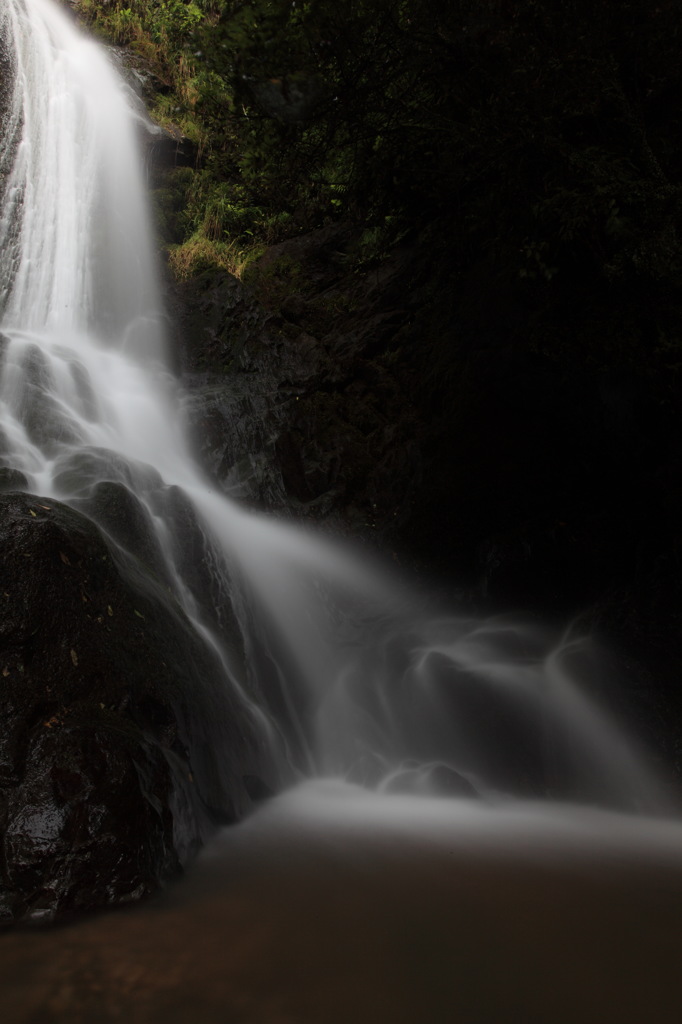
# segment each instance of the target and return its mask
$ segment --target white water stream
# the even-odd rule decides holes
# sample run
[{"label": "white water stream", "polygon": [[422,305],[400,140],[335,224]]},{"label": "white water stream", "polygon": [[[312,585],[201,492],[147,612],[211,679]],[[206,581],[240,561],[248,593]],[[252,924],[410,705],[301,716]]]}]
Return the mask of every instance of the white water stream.
[{"label": "white water stream", "polygon": [[[238,851],[262,830],[287,849],[288,821],[299,822],[318,858],[320,830],[350,856],[364,849],[370,865],[380,860],[374,841],[406,851],[421,843],[416,872],[436,848],[440,872],[445,848],[465,849],[463,872],[494,847],[502,874],[506,849],[514,864],[547,866],[570,848],[586,854],[613,831],[612,856],[637,865],[648,857],[669,862],[682,852],[682,831],[672,822],[665,827],[605,812],[576,810],[579,802],[660,813],[666,806],[664,791],[632,743],[587,694],[596,670],[587,646],[573,639],[558,644],[539,628],[516,620],[479,621],[429,613],[384,569],[367,565],[355,552],[273,519],[248,513],[213,488],[193,462],[182,424],[180,386],[167,369],[162,307],[136,137],[139,128],[127,91],[102,50],[81,34],[55,0],[1,0],[0,38],[12,40],[10,91],[0,142],[0,465],[24,475],[27,490],[88,509],[99,483],[109,481],[127,488],[145,514],[178,601],[203,638],[223,654],[226,687],[237,689],[256,727],[264,732],[286,776],[292,759],[299,775],[346,778],[344,783],[308,782],[232,832]],[[183,578],[178,551],[183,548],[167,495],[180,487],[195,507],[216,592],[232,605],[243,634],[244,666],[237,665],[219,631],[221,614]],[[566,798],[573,804],[564,813],[558,804],[515,805],[514,797]],[[268,702],[259,675],[264,653],[278,700]],[[307,1014],[251,1016],[242,1008],[241,1020],[316,1020]],[[353,871],[345,861],[339,875],[352,887]],[[399,889],[412,884],[401,868]],[[223,883],[214,877],[217,900]]]}]

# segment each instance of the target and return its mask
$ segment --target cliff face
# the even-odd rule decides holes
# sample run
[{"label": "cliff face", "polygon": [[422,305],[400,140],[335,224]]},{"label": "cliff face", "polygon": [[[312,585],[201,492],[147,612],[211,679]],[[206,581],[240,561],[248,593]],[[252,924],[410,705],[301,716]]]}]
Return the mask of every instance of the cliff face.
[{"label": "cliff face", "polygon": [[630,573],[637,549],[657,523],[659,544],[673,544],[680,498],[676,485],[678,412],[663,396],[661,375],[639,375],[616,362],[598,367],[569,353],[544,352],[521,336],[526,313],[515,294],[498,290],[474,271],[465,276],[430,258],[417,243],[403,246],[363,272],[346,269],[355,244],[352,228],[331,227],[273,246],[244,283],[227,274],[211,270],[174,290],[174,314],[181,341],[197,444],[207,465],[225,485],[236,487],[248,502],[377,533],[383,546],[397,545],[409,561],[456,573],[481,606],[526,602],[561,614],[575,610]]},{"label": "cliff face", "polygon": [[252,287],[219,271],[210,271],[180,286],[175,293],[176,323],[181,336],[195,440],[204,463],[224,485],[251,505],[328,523],[333,530],[352,533],[386,548],[398,539],[415,501],[420,475],[418,424],[413,397],[396,358],[412,311],[404,287],[412,259],[409,251],[395,253],[385,265],[368,275],[347,274],[342,262],[353,233],[342,227],[330,227],[270,248],[258,267]]},{"label": "cliff face", "polygon": [[567,351],[543,351],[523,334],[528,314],[518,290],[499,288],[484,267],[455,273],[446,255],[433,256],[418,238],[365,269],[352,266],[358,232],[348,227],[330,227],[272,247],[243,283],[221,272],[208,272],[176,289],[175,315],[182,342],[195,444],[205,466],[225,488],[250,506],[315,520],[381,549],[451,599],[481,613],[525,609],[562,623],[580,615],[583,629],[593,629],[613,649],[637,715],[665,759],[676,761],[679,729],[664,726],[664,719],[679,721],[682,705],[676,679],[681,617],[679,524],[682,504],[680,463],[674,440],[680,428],[680,412],[666,400],[662,374],[638,375],[616,361],[598,366]]}]

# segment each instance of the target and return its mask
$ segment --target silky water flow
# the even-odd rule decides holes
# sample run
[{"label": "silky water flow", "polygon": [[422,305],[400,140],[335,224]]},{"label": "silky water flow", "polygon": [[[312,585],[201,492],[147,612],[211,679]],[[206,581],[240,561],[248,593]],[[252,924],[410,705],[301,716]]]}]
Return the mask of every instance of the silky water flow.
[{"label": "silky water flow", "polygon": [[[10,1020],[97,1019],[280,1021],[552,1020],[672,1020],[679,1006],[669,983],[674,967],[672,940],[682,904],[682,833],[668,807],[668,793],[631,740],[587,692],[605,687],[588,644],[513,618],[479,620],[436,613],[402,586],[390,570],[299,527],[246,511],[217,490],[195,465],[182,424],[183,389],[166,364],[165,323],[137,140],[144,121],[105,52],[80,32],[54,0],[2,0],[0,36],[8,46],[0,156],[0,463],[33,493],[66,502],[96,518],[112,542],[134,550],[134,538],[119,535],[97,511],[98,487],[109,482],[129,492],[149,530],[157,563],[196,632],[221,656],[226,681],[272,753],[271,788],[284,791],[213,843],[187,881],[164,904],[50,935],[3,939],[12,974]],[[204,595],[186,577],[176,509],[178,492],[191,513],[212,585]],[[73,981],[73,962],[86,956],[96,983]],[[44,964],[47,956],[71,979],[66,996]],[[238,625],[238,642],[221,630],[223,604]]]}]

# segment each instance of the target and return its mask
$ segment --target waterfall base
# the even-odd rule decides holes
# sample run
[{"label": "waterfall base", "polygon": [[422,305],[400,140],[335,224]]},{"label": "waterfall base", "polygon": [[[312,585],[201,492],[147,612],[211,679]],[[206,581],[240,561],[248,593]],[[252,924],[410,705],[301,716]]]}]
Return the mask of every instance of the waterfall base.
[{"label": "waterfall base", "polygon": [[3,1019],[9,1024],[39,1019],[50,1023],[124,1019],[136,1024],[182,1024],[195,1019],[207,1024],[237,1020],[242,1024],[412,1024],[442,1024],[450,1019],[473,1024],[518,1020],[528,1024],[595,1022],[602,1024],[676,1024],[679,1019],[679,922],[682,911],[682,835],[679,826],[577,809],[513,807],[491,809],[465,801],[386,801],[327,783],[295,790],[220,836],[184,884],[155,905],[84,922],[55,934],[17,932],[0,937],[0,981],[3,991]]}]

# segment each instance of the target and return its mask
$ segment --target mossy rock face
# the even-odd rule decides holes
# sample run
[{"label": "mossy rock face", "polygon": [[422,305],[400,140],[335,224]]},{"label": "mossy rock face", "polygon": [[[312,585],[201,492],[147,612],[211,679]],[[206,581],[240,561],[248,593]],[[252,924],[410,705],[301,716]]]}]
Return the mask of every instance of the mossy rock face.
[{"label": "mossy rock face", "polygon": [[135,559],[108,545],[93,522],[56,501],[12,492],[0,498],[0,724],[0,921],[49,920],[107,905],[133,901],[155,890],[180,870],[217,824],[238,818],[249,806],[249,779],[263,776],[257,740],[248,714],[230,688],[218,659],[199,639],[171,596]]}]

